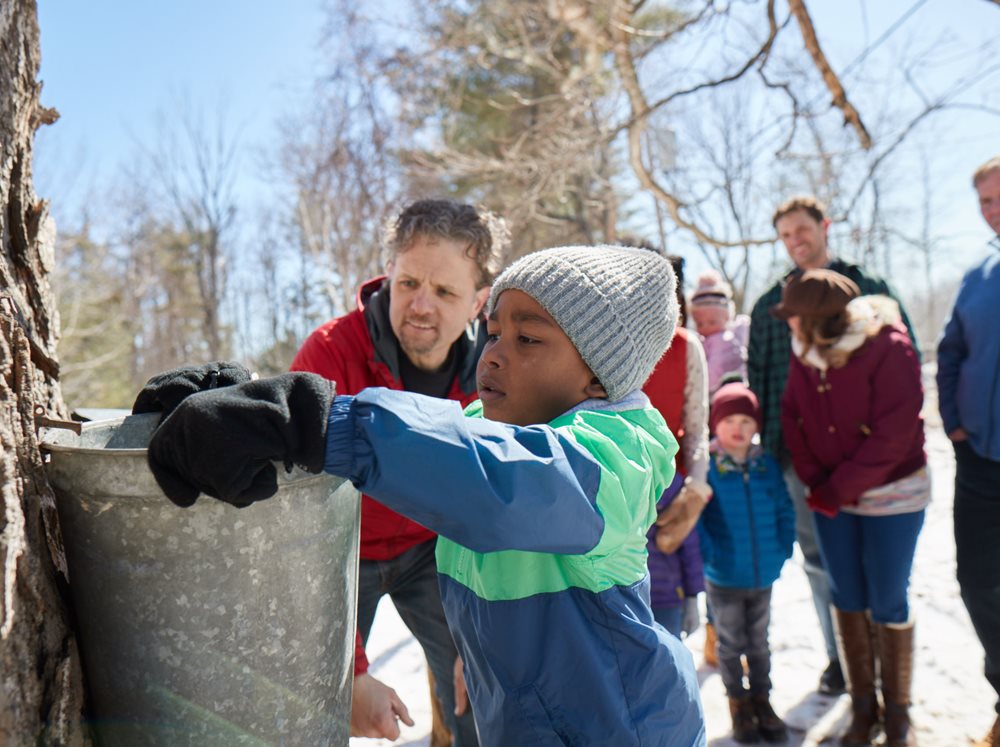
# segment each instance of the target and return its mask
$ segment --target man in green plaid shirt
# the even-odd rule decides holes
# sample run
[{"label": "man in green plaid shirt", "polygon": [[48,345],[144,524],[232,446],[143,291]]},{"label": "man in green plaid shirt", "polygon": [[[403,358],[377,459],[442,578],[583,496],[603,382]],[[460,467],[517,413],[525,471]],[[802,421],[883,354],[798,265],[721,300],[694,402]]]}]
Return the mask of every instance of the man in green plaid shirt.
[{"label": "man in green plaid shirt", "polygon": [[[771,316],[770,309],[781,300],[782,290],[788,280],[808,269],[827,268],[847,276],[858,285],[863,295],[876,294],[888,295],[898,301],[893,291],[883,279],[865,272],[860,266],[830,256],[827,241],[830,222],[821,203],[813,197],[793,197],[777,207],[773,219],[773,224],[795,267],[764,293],[753,306],[748,348],[748,384],[758,398],[763,419],[761,433],[763,446],[781,462],[796,511],[797,540],[805,559],[805,569],[809,580],[830,663],[821,676],[819,691],[828,694],[844,693],[845,684],[838,656],[831,615],[831,599],[828,579],[820,557],[812,516],[805,502],[805,487],[793,470],[782,434],[780,418],[780,404],[788,373],[791,350],[790,334],[787,323]],[[903,320],[918,351],[911,323],[900,303]]]}]

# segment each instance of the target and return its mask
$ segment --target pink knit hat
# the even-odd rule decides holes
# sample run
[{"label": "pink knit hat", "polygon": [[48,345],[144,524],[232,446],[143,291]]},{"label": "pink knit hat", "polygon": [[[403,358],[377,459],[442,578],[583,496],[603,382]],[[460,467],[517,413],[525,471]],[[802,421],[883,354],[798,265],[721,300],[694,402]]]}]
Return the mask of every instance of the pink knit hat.
[{"label": "pink knit hat", "polygon": [[732,291],[731,287],[716,270],[707,270],[699,276],[696,288],[691,298],[691,306],[728,306],[732,299]]}]

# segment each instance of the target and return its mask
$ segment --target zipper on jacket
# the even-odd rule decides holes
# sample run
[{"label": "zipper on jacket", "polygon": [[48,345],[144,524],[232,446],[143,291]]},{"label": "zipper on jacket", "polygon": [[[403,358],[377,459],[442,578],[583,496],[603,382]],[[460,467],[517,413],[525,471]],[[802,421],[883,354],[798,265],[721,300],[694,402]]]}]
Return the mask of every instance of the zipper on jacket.
[{"label": "zipper on jacket", "polygon": [[747,508],[750,533],[751,549],[755,588],[760,588],[760,573],[758,551],[756,537],[756,531],[752,503],[752,499],[749,487],[750,476],[749,469],[749,460],[743,464],[742,468],[744,492]]}]

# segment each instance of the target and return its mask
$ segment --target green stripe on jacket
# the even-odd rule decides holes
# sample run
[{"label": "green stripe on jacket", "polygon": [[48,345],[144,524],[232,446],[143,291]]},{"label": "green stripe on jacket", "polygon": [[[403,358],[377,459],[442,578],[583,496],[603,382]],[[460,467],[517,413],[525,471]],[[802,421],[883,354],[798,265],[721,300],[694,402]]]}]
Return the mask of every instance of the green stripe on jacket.
[{"label": "green stripe on jacket", "polygon": [[[437,543],[438,571],[465,586],[482,599],[492,601],[523,599],[536,594],[558,592],[574,587],[597,593],[617,585],[627,586],[637,582],[646,574],[646,533],[656,517],[656,502],[673,479],[674,461],[678,445],[659,412],[650,407],[619,412],[604,410],[579,410],[555,419],[550,425],[588,451],[602,468],[596,503],[605,523],[603,534],[595,547],[583,555],[564,555],[510,550],[479,554],[440,536]],[[465,412],[472,417],[482,417],[482,403],[474,402]]]}]

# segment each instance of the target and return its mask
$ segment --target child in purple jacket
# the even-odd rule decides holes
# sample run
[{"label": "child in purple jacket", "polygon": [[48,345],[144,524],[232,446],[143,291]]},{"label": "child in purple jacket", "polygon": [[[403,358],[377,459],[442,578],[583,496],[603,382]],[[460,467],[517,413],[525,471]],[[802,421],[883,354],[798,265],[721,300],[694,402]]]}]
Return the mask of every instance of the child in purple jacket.
[{"label": "child in purple jacket", "polygon": [[[656,543],[656,525],[647,532],[648,567],[650,576],[650,604],[655,620],[668,631],[680,639],[682,633],[689,635],[697,629],[700,620],[697,595],[705,590],[703,567],[698,532],[691,532],[675,553],[665,554],[658,549]],[[684,476],[678,470],[673,480],[657,504],[657,514],[661,512],[674,500],[684,483]]]}]

